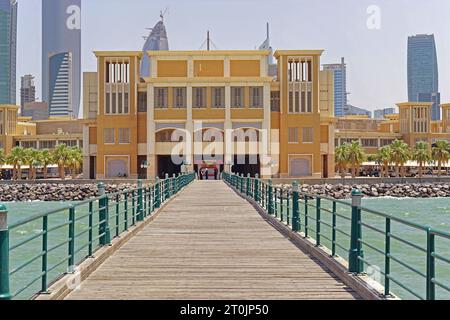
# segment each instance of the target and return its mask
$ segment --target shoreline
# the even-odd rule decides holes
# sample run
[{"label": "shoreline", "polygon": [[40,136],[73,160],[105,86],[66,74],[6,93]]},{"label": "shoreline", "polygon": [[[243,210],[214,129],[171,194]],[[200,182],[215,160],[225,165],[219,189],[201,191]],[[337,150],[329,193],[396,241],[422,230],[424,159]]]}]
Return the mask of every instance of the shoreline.
[{"label": "shoreline", "polygon": [[[364,184],[303,184],[299,186],[300,192],[307,193],[313,195],[330,197],[338,200],[351,199],[351,193],[353,189],[359,189],[363,194],[366,199],[375,198],[413,199],[440,198],[450,198],[450,183],[434,182],[436,183],[386,183]],[[35,184],[21,183],[23,184],[4,185],[0,185],[0,202],[8,203],[15,202],[48,202],[83,201],[89,199],[98,197],[98,189],[96,183],[88,184],[73,184],[43,183]],[[129,189],[136,188],[137,184],[127,183],[118,183],[114,184],[105,184],[106,193],[114,193]],[[285,190],[291,190],[292,185],[284,184],[275,184],[274,187]]]}]

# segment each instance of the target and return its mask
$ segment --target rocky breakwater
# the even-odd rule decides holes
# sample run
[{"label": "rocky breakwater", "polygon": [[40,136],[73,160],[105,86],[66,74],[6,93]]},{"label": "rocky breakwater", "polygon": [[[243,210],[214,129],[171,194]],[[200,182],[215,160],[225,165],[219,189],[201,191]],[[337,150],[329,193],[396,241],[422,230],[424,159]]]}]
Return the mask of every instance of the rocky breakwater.
[{"label": "rocky breakwater", "polygon": [[[381,183],[377,184],[360,184],[348,185],[342,184],[332,185],[328,184],[320,185],[300,185],[300,192],[316,195],[329,197],[337,199],[347,199],[351,198],[351,193],[353,189],[358,189],[367,197],[377,198],[375,197],[418,198],[450,197],[450,184],[444,183],[396,184]],[[280,186],[284,189],[291,189],[291,186],[287,185]]]},{"label": "rocky breakwater", "polygon": [[[97,184],[44,184],[24,184],[4,185],[0,185],[0,202],[13,202],[36,201],[80,201],[92,198],[99,197]],[[106,185],[105,189],[107,193],[113,193],[128,189],[136,188],[136,185],[128,184],[113,184],[111,185]]]}]

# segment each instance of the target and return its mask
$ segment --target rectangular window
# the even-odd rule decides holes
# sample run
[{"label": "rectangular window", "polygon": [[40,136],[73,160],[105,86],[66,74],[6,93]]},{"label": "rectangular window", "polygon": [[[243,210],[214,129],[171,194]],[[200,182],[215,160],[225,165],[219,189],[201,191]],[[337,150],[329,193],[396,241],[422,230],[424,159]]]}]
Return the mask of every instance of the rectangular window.
[{"label": "rectangular window", "polygon": [[242,87],[232,87],[231,90],[231,107],[234,108],[243,108],[244,106],[244,88]]},{"label": "rectangular window", "polygon": [[124,114],[128,114],[129,112],[129,94],[130,93],[126,92],[124,94]]},{"label": "rectangular window", "polygon": [[155,98],[154,104],[155,108],[167,108],[168,106],[168,88],[155,88],[154,93],[154,100]]},{"label": "rectangular window", "polygon": [[299,139],[299,129],[297,128],[288,128],[288,143],[298,143]]},{"label": "rectangular window", "polygon": [[272,92],[271,93],[271,111],[274,112],[280,112],[280,92],[278,91],[274,91]]},{"label": "rectangular window", "polygon": [[225,106],[225,88],[223,87],[213,87],[212,90],[212,107],[215,108],[224,108]]},{"label": "rectangular window", "polygon": [[120,93],[118,93],[118,113],[121,114],[123,113],[123,95],[120,91]]},{"label": "rectangular window", "polygon": [[305,143],[313,143],[313,128],[309,127],[304,127],[306,128],[302,128],[302,142]]},{"label": "rectangular window", "polygon": [[291,90],[289,93],[289,113],[293,113],[294,111],[293,105],[294,105],[293,97],[293,93]]},{"label": "rectangular window", "polygon": [[40,149],[54,149],[56,146],[56,141],[40,141]]},{"label": "rectangular window", "polygon": [[116,93],[112,93],[112,99],[111,97],[112,101],[112,114],[116,114],[117,110],[116,105],[117,107],[117,95]]},{"label": "rectangular window", "polygon": [[186,108],[186,88],[184,87],[180,87],[178,88],[173,88],[173,107],[176,108]]},{"label": "rectangular window", "polygon": [[361,143],[363,147],[367,147],[376,148],[378,147],[378,139],[361,139]]},{"label": "rectangular window", "polygon": [[120,128],[118,129],[119,139],[119,144],[129,144],[130,142],[130,129],[128,128]]},{"label": "rectangular window", "polygon": [[262,108],[263,106],[263,87],[250,87],[250,107],[255,108]]},{"label": "rectangular window", "polygon": [[105,128],[104,131],[104,143],[107,144],[115,144],[115,129],[113,128]]},{"label": "rectangular window", "polygon": [[307,112],[310,113],[312,112],[312,93],[313,92],[309,91],[307,93]]},{"label": "rectangular window", "polygon": [[206,88],[204,87],[195,87],[197,88],[193,88],[193,108],[206,108]]},{"label": "rectangular window", "polygon": [[147,93],[145,92],[138,92],[138,112],[147,112]]},{"label": "rectangular window", "polygon": [[106,114],[110,114],[111,111],[110,106],[111,106],[110,102],[111,96],[110,98],[110,93],[108,92],[106,93],[105,106],[105,112]]}]

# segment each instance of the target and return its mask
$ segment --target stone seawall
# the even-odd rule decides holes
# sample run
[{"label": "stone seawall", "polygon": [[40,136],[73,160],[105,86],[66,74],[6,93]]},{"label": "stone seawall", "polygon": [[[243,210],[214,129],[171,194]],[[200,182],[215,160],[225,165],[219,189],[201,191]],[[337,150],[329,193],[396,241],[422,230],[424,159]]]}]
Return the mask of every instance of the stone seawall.
[{"label": "stone seawall", "polygon": [[[0,202],[38,201],[79,201],[97,197],[99,196],[98,189],[96,184],[15,184],[13,185],[0,185]],[[136,184],[108,184],[104,186],[107,193],[113,193],[129,189],[136,188]]]},{"label": "stone seawall", "polygon": [[[420,198],[450,197],[450,183],[432,183],[410,184],[389,184],[382,183],[378,184],[362,184],[346,185],[340,184],[334,185],[330,184],[316,185],[307,185],[305,184],[300,186],[300,192],[340,199],[347,199],[351,198],[351,193],[353,189],[358,189],[367,197],[378,198],[376,197]],[[291,189],[291,185],[287,185],[276,185],[276,187],[283,187],[283,189]]]}]

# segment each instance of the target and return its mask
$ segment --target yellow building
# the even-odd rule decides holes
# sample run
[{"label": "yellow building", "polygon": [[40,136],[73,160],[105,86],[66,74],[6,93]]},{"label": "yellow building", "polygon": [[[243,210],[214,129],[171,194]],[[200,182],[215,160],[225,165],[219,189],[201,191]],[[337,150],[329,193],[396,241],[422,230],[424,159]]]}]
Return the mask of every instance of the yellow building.
[{"label": "yellow building", "polygon": [[427,142],[430,146],[439,140],[445,140],[450,141],[450,104],[441,104],[443,117],[442,121],[431,121],[431,109],[432,103],[416,102],[406,102],[397,104],[399,110],[399,114],[387,115],[384,120],[375,120],[362,117],[357,117],[339,118],[336,127],[336,144],[339,145],[355,140],[360,141],[365,150],[369,154],[375,154],[379,148],[392,143],[396,139],[405,141],[410,147],[414,147],[417,142],[422,141]]},{"label": "yellow building", "polygon": [[84,177],[99,178],[152,178],[187,170],[199,170],[204,167],[247,174],[259,174],[264,177],[325,177],[334,175],[334,126],[332,94],[328,90],[333,87],[332,76],[328,73],[320,71],[321,50],[278,50],[274,55],[278,62],[278,76],[269,77],[268,51],[148,51],[151,62],[150,78],[142,78],[139,73],[142,52],[95,52],[98,62],[97,72],[84,74]]},{"label": "yellow building", "polygon": [[32,148],[39,149],[53,149],[59,144],[65,144],[68,146],[74,146],[83,147],[83,126],[81,120],[63,119],[55,119],[36,121],[32,121],[31,118],[21,117],[18,114],[20,107],[13,105],[0,105],[0,149],[3,149],[6,154],[9,154],[14,147]]}]

